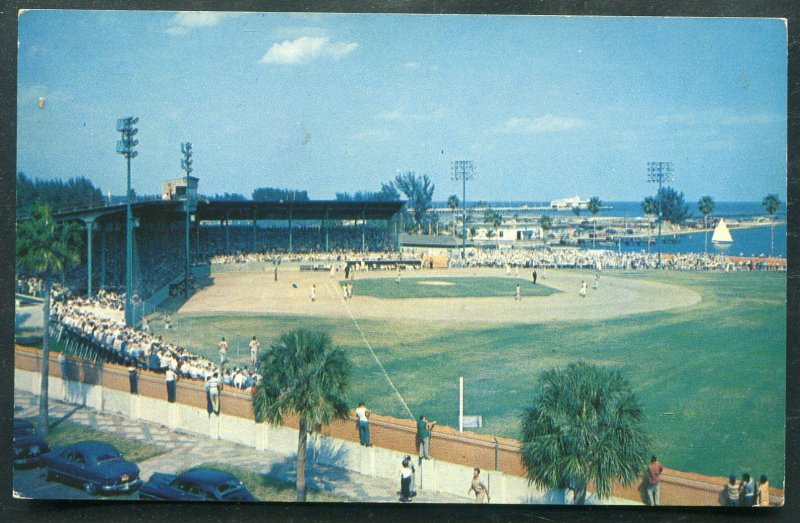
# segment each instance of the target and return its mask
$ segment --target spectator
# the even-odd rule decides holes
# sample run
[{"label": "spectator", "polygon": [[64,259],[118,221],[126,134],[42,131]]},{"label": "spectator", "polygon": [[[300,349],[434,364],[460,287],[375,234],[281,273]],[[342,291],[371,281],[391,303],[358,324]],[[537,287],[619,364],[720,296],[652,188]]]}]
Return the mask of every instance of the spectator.
[{"label": "spectator", "polygon": [[417,423],[417,441],[419,460],[419,464],[421,465],[423,459],[430,460],[430,435],[432,430],[438,421],[429,422],[425,416],[421,415],[420,419]]},{"label": "spectator", "polygon": [[165,379],[166,383],[167,390],[168,402],[173,403],[176,401],[176,386],[177,376],[171,368],[167,368]]},{"label": "spectator", "polygon": [[402,462],[400,471],[401,485],[401,496],[400,501],[404,503],[411,502],[411,483],[413,472],[413,470],[410,465],[410,459],[404,459]]},{"label": "spectator", "polygon": [[769,483],[766,475],[761,475],[760,478],[757,493],[758,498],[757,505],[761,507],[768,507],[770,503],[769,500]]},{"label": "spectator", "polygon": [[371,447],[370,438],[369,416],[369,412],[362,401],[356,410],[357,423],[359,434],[360,443],[362,446]]},{"label": "spectator", "polygon": [[654,506],[660,505],[660,476],[663,471],[663,468],[654,454],[651,458],[651,463],[648,467],[648,483],[647,490],[649,505]]},{"label": "spectator", "polygon": [[474,491],[476,498],[475,503],[481,504],[485,501],[490,501],[489,493],[488,489],[480,477],[480,469],[476,467],[473,471],[473,477],[467,495]]},{"label": "spectator", "polygon": [[726,485],[725,490],[725,496],[726,502],[728,506],[738,506],[739,502],[739,487],[737,483],[736,475],[730,475],[729,481]]},{"label": "spectator", "polygon": [[740,485],[740,506],[751,507],[754,505],[756,489],[754,480],[748,473],[744,473]]},{"label": "spectator", "polygon": [[212,413],[219,415],[220,409],[219,395],[221,387],[221,385],[218,372],[214,372],[206,382],[205,388],[209,398],[211,410]]},{"label": "spectator", "polygon": [[138,377],[139,379],[137,367],[132,363],[128,368],[130,388],[130,394],[138,394]]},{"label": "spectator", "polygon": [[229,346],[225,338],[226,337],[222,337],[220,343],[218,344],[219,350],[220,368],[223,368],[227,360],[227,354]]}]

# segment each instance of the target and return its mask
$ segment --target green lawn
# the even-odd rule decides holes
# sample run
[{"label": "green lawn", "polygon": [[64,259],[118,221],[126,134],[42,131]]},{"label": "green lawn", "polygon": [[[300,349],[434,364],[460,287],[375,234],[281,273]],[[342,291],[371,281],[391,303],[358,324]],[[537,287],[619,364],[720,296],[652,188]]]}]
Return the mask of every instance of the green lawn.
[{"label": "green lawn", "polygon": [[[454,427],[457,423],[458,376],[465,377],[465,413],[483,415],[485,433],[518,438],[521,410],[532,403],[538,376],[543,370],[581,360],[618,369],[629,379],[645,410],[644,427],[654,438],[653,452],[669,467],[711,475],[751,473],[768,475],[772,484],[782,487],[784,458],[786,309],[786,273],[646,273],[617,273],[620,277],[658,281],[694,288],[703,298],[697,305],[686,309],[642,314],[615,320],[526,325],[467,324],[412,320],[363,320],[358,323],[396,386],[416,416],[422,414]],[[402,417],[407,415],[350,320],[253,315],[176,318],[168,338],[215,358],[220,335],[232,341],[230,354],[242,364],[247,358],[247,339],[256,334],[264,346],[283,332],[300,326],[328,329],[335,343],[343,347],[355,365],[350,395],[352,406],[363,400],[375,412]],[[391,277],[385,284],[397,285]]]},{"label": "green lawn", "polygon": [[[124,438],[115,434],[103,431],[65,420],[59,420],[51,417],[48,435],[44,438],[52,448],[60,447],[87,440],[93,440],[110,444],[117,448],[126,460],[138,463],[164,453],[169,449],[156,445],[146,444],[130,439]],[[36,425],[38,418],[27,418],[30,422]]]},{"label": "green lawn", "polygon": [[[414,278],[405,275],[398,281],[393,277],[374,279],[367,279],[359,280],[354,283],[354,292],[361,296],[369,296],[386,299],[423,298],[501,297],[507,297],[514,296],[516,283],[520,284],[522,296],[546,296],[559,291],[540,284],[534,285],[531,279],[491,277],[471,277],[459,278],[437,277]],[[340,285],[347,281],[339,281]]]},{"label": "green lawn", "polygon": [[[260,501],[281,502],[296,502],[296,488],[295,483],[283,480],[222,463],[213,462],[205,463],[192,468],[213,468],[230,473],[237,477],[252,495]],[[349,502],[354,500],[343,496],[338,496],[309,488],[307,492],[307,502]]]}]

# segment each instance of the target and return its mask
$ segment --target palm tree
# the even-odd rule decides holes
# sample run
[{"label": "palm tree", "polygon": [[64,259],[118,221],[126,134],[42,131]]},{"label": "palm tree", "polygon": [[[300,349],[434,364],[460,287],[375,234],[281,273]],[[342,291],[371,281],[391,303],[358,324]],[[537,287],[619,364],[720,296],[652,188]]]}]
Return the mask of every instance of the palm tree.
[{"label": "palm tree", "polygon": [[570,364],[566,369],[553,369],[543,373],[539,394],[534,405],[522,415],[522,459],[527,472],[528,481],[540,488],[555,489],[567,486],[573,490],[576,504],[585,504],[587,486],[592,482],[599,498],[609,497],[614,481],[629,485],[642,475],[646,466],[650,437],[638,427],[642,416],[641,407],[629,384],[618,371],[611,371],[583,362]]},{"label": "palm tree", "polygon": [[301,328],[281,335],[278,345],[258,357],[258,372],[263,376],[253,396],[253,407],[257,422],[266,420],[271,424],[283,424],[286,415],[298,415],[299,422],[296,485],[297,501],[306,501],[305,466],[308,434],[323,424],[328,424],[337,419],[348,419],[349,411],[345,398],[352,366],[342,349],[333,347],[329,333]]},{"label": "palm tree", "polygon": [[81,242],[79,234],[74,224],[60,224],[56,222],[48,205],[38,203],[33,209],[29,220],[19,223],[17,227],[16,256],[17,269],[41,276],[44,282],[43,329],[43,347],[39,407],[38,430],[41,434],[48,434],[48,420],[49,398],[48,392],[49,376],[50,302],[52,282],[55,276],[80,262],[79,250]]},{"label": "palm tree", "polygon": [[772,257],[774,249],[774,213],[778,210],[782,203],[777,194],[769,194],[762,200],[762,204],[767,212],[770,216],[771,226],[771,240],[770,257]]},{"label": "palm tree", "polygon": [[712,213],[715,209],[715,202],[712,196],[703,196],[698,202],[698,208],[699,212],[703,215],[704,221],[705,236],[704,243],[704,252],[707,252],[707,243],[708,227],[707,216]]},{"label": "palm tree", "polygon": [[594,230],[593,239],[593,245],[595,244],[596,230],[596,226],[594,221],[596,216],[600,211],[602,206],[602,202],[599,197],[594,196],[589,199],[587,204],[587,208],[591,214],[593,218],[593,232]]},{"label": "palm tree", "polygon": [[460,201],[457,195],[453,194],[448,197],[447,204],[453,214],[453,222],[452,220],[453,225],[454,237],[455,235],[455,229],[456,221],[455,213],[459,207]]},{"label": "palm tree", "polygon": [[[655,197],[651,196],[646,196],[641,205],[644,213],[647,217],[658,214],[659,211],[658,206],[658,201]],[[648,220],[648,253],[650,248],[650,233],[651,235],[652,224],[650,220]]]},{"label": "palm tree", "polygon": [[547,233],[552,227],[552,219],[548,214],[543,214],[540,218],[539,222],[541,227],[543,231],[544,240],[546,241]]}]

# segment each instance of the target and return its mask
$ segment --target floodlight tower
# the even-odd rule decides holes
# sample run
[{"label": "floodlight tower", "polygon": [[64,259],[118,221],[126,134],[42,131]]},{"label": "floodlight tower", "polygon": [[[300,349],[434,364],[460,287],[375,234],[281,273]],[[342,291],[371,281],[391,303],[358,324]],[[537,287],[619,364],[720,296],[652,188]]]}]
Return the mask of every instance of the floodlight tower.
[{"label": "floodlight tower", "polygon": [[462,197],[463,217],[462,240],[462,247],[461,254],[462,260],[465,260],[466,232],[466,182],[475,178],[476,174],[476,166],[474,161],[468,160],[452,161],[451,166],[452,178],[455,182],[461,180],[463,189]]},{"label": "floodlight tower", "polygon": [[[189,296],[190,257],[190,199],[187,194],[185,201],[185,264],[185,274],[184,297],[187,301]],[[192,146],[191,142],[181,143],[181,150],[184,156],[181,160],[181,169],[185,171],[188,185],[188,178],[193,170],[192,165]]]},{"label": "floodlight tower", "polygon": [[673,180],[673,169],[672,162],[648,162],[647,174],[648,176],[648,182],[654,183],[658,183],[658,190],[657,194],[658,210],[658,268],[661,268],[661,260],[662,228],[663,217],[662,202],[662,184]]},{"label": "floodlight tower", "polygon": [[132,326],[134,322],[134,316],[131,307],[132,286],[133,240],[132,236],[133,228],[131,203],[131,159],[136,157],[139,153],[133,149],[139,142],[133,137],[138,133],[138,129],[133,127],[138,121],[138,117],[128,116],[117,120],[117,131],[121,133],[121,140],[117,141],[116,151],[127,159],[127,186],[126,235],[126,277],[125,300],[125,320],[126,326]]}]

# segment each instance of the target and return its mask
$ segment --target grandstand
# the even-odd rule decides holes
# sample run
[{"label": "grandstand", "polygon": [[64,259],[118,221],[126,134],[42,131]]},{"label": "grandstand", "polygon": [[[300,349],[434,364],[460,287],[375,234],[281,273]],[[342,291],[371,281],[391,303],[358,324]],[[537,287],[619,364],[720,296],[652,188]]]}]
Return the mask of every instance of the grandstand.
[{"label": "grandstand", "polygon": [[[134,225],[133,293],[140,300],[147,302],[149,310],[169,295],[170,288],[183,285],[193,277],[185,272],[186,242],[188,238],[191,262],[195,267],[207,264],[213,256],[222,254],[286,252],[383,251],[396,250],[398,243],[397,220],[393,219],[406,202],[400,201],[297,201],[279,202],[257,201],[199,201],[190,215],[187,226],[185,203],[179,200],[162,200],[133,203],[132,210]],[[81,255],[81,264],[65,275],[65,283],[82,294],[92,294],[97,288],[124,291],[126,204],[64,211],[55,214],[56,220],[81,223],[85,247]]]}]

